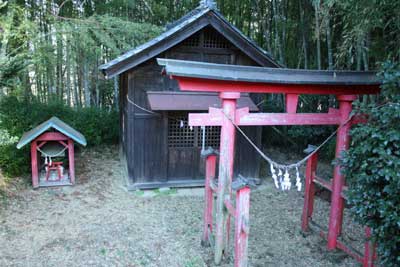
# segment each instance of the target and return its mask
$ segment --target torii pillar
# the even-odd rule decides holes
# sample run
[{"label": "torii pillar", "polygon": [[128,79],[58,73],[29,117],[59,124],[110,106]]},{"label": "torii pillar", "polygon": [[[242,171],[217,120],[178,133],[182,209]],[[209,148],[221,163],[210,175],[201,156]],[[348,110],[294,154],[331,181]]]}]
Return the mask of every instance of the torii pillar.
[{"label": "torii pillar", "polygon": [[221,92],[220,96],[222,104],[222,111],[227,115],[222,117],[220,147],[220,157],[218,181],[218,185],[216,209],[216,229],[215,252],[215,263],[218,264],[221,262],[223,254],[227,255],[227,250],[229,243],[230,221],[230,215],[225,208],[224,201],[226,199],[231,199],[231,186],[233,175],[234,156],[235,138],[235,127],[230,120],[234,121],[236,112],[237,101],[240,97],[240,93],[234,92]]}]

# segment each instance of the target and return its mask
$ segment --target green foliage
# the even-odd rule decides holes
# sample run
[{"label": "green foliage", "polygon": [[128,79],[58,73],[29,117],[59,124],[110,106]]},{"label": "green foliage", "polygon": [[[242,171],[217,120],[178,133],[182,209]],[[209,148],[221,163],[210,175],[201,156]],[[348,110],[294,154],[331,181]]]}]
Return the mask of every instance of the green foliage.
[{"label": "green foliage", "polygon": [[54,100],[46,104],[41,103],[34,99],[30,101],[24,100],[20,100],[14,96],[4,97],[0,100],[0,128],[3,133],[7,132],[10,137],[3,141],[0,145],[0,167],[6,175],[11,176],[19,175],[25,172],[29,169],[29,149],[16,150],[16,137],[20,138],[24,132],[28,131],[49,118],[56,116],[79,131],[86,137],[89,146],[95,145],[117,143],[119,134],[118,113],[113,110],[109,111],[97,108],[84,108],[74,109],[64,105],[61,101]]},{"label": "green foliage", "polygon": [[16,144],[0,145],[0,167],[4,175],[11,177],[17,176],[28,172],[30,167],[30,160],[29,155],[30,155],[28,147],[20,150],[16,149]]},{"label": "green foliage", "polygon": [[6,2],[0,1],[0,95],[5,88],[10,94],[17,90],[22,91],[21,77],[29,63],[29,54],[26,50],[29,36],[34,36],[36,32],[36,26],[24,16],[24,9],[16,5],[11,5]]},{"label": "green foliage", "polygon": [[341,160],[346,176],[350,183],[350,187],[348,193],[349,201],[352,206],[351,210],[356,218],[362,224],[373,228],[373,237],[376,241],[383,266],[391,267],[400,266],[400,148],[400,93],[400,64],[384,63],[381,75],[383,79],[382,98],[384,104],[377,108],[358,104],[361,112],[369,115],[369,124],[359,125],[352,130],[352,142],[351,147]]}]

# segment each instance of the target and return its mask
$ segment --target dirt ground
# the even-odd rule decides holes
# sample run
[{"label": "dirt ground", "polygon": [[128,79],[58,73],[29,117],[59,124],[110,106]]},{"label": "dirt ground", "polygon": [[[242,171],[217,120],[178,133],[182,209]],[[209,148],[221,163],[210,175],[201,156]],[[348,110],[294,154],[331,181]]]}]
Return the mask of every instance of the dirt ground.
[{"label": "dirt ground", "polygon": [[[78,154],[77,165],[77,185],[73,187],[51,188],[32,190],[27,184],[25,189],[17,189],[7,201],[2,200],[0,211],[0,266],[40,267],[45,266],[142,266],[189,267],[214,266],[212,249],[200,247],[200,238],[202,226],[203,189],[143,192],[128,192],[124,189],[121,168],[116,147],[107,147],[103,153],[93,150],[85,150]],[[340,252],[327,252],[325,241],[316,234],[303,236],[300,231],[300,219],[303,202],[303,194],[294,190],[287,192],[276,191],[269,177],[260,188],[252,191],[251,202],[249,253],[250,266],[273,266],[320,267],[359,266],[353,259]],[[328,203],[317,199],[315,217],[322,224],[327,224]],[[357,226],[352,224],[350,218],[345,217],[345,230],[351,234],[355,243],[361,238]],[[222,267],[233,266],[233,254],[223,262]]]}]

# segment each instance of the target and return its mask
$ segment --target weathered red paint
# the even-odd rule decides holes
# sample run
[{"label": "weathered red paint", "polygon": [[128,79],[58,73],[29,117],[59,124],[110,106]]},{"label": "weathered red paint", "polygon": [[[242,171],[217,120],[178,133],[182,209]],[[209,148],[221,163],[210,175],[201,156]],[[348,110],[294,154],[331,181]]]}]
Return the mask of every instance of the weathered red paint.
[{"label": "weathered red paint", "polygon": [[225,207],[230,215],[234,217],[235,219],[236,213],[236,212],[232,202],[230,200],[226,199],[224,201]]},{"label": "weathered red paint", "polygon": [[317,166],[317,162],[318,154],[314,153],[308,160],[307,162],[305,176],[305,188],[304,201],[304,205],[302,213],[302,230],[304,231],[308,231],[309,229],[309,220],[312,216],[314,204],[315,188],[314,179]]},{"label": "weathered red paint", "polygon": [[237,191],[236,195],[235,226],[235,245],[234,243],[235,256],[234,254],[235,259],[234,266],[237,267],[247,267],[248,261],[248,247],[249,225],[249,220],[250,198],[250,187],[245,187]]},{"label": "weathered red paint", "polygon": [[35,140],[31,142],[31,164],[32,180],[32,184],[33,188],[38,188],[39,186],[39,175],[38,166],[37,147],[37,141]]},{"label": "weathered red paint", "polygon": [[48,132],[44,133],[35,139],[38,141],[65,141],[69,139],[68,137],[63,134],[59,132]]},{"label": "weathered red paint", "polygon": [[[244,108],[236,110],[235,123],[240,126],[265,126],[272,125],[270,126],[285,125],[339,125],[341,121],[340,114],[334,112],[334,109],[329,110],[333,113],[310,113],[304,114],[282,113],[249,113],[248,108]],[[214,108],[210,108],[208,113],[204,114],[198,113],[189,113],[189,126],[221,126],[222,124],[224,115],[221,109]]]},{"label": "weathered red paint", "polygon": [[236,107],[237,99],[240,98],[240,93],[231,93],[220,93],[220,97],[222,102],[222,109],[225,114],[222,119],[220,143],[219,174],[218,172],[218,185],[216,209],[216,222],[215,251],[214,260],[217,265],[221,263],[222,257],[223,254],[227,255],[228,251],[230,226],[230,216],[226,211],[224,205],[224,201],[227,197],[230,201],[231,197],[231,185],[233,174],[234,153],[235,139],[235,127],[230,120],[235,120]]},{"label": "weathered red paint", "polygon": [[316,114],[312,113],[308,114],[295,114],[263,113],[250,113],[248,114],[239,116],[236,121],[238,125],[245,126],[252,126],[263,125],[267,126],[282,125],[339,125],[339,116],[335,114]]},{"label": "weathered red paint", "polygon": [[296,113],[297,109],[298,100],[299,96],[298,94],[286,94],[285,98],[286,108],[286,112],[289,113]]},{"label": "weathered red paint", "polygon": [[49,164],[48,169],[46,172],[46,181],[48,181],[50,174],[51,170],[53,170],[57,171],[58,177],[57,181],[60,181],[62,178],[61,167],[63,163],[64,162],[51,162],[53,163]]},{"label": "weathered red paint", "polygon": [[[336,165],[334,169],[333,179],[332,183],[331,206],[329,222],[328,238],[328,242],[327,246],[330,251],[336,248],[337,238],[341,233],[343,214],[344,204],[344,200],[342,196],[342,191],[345,184],[345,176],[341,173],[341,169],[339,165]],[[337,133],[336,146],[336,158],[340,158],[342,152],[348,149],[350,139],[349,134],[351,123],[348,122],[349,117],[352,110],[352,103],[356,98],[356,96],[338,96],[339,104],[339,109],[340,113],[341,123],[346,123],[339,128]]]},{"label": "weathered red paint", "polygon": [[296,94],[328,94],[341,95],[364,94],[375,94],[379,93],[379,86],[375,85],[327,85],[305,84],[283,84],[261,83],[216,80],[186,77],[172,76],[172,78],[177,80],[182,91],[192,91],[215,92],[230,92],[263,93],[273,93]]},{"label": "weathered red paint", "polygon": [[376,258],[375,244],[370,240],[369,240],[371,237],[371,229],[368,227],[366,227],[365,230],[366,237],[364,253],[363,263],[363,267],[374,267],[374,262]]},{"label": "weathered red paint", "polygon": [[204,216],[203,214],[204,221],[202,241],[202,245],[208,245],[210,242],[210,238],[209,233],[212,233],[213,227],[213,191],[211,187],[211,184],[215,178],[216,166],[216,160],[217,156],[214,154],[212,155],[208,155],[206,158],[205,184],[205,199]]},{"label": "weathered red paint", "polygon": [[59,140],[58,143],[59,143],[65,147],[68,148],[68,145],[63,141]]},{"label": "weathered red paint", "polygon": [[[318,184],[320,186],[330,191],[332,191],[332,182],[330,180],[328,181],[323,178],[317,177],[319,176],[314,176],[314,180],[313,178],[314,183]],[[344,186],[343,189],[344,191]]]}]

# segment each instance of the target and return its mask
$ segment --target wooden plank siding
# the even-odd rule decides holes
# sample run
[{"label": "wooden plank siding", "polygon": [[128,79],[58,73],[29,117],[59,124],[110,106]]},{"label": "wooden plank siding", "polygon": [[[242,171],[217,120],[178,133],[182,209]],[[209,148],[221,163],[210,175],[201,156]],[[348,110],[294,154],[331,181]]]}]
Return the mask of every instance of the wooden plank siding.
[{"label": "wooden plank siding", "polygon": [[[131,188],[148,188],[164,186],[180,186],[201,185],[204,178],[204,161],[200,156],[200,147],[196,146],[190,147],[168,147],[168,122],[171,115],[167,112],[157,112],[157,114],[151,114],[136,107],[126,100],[126,94],[136,104],[146,109],[150,109],[146,91],[179,91],[178,83],[161,74],[161,69],[155,57],[122,74],[120,82],[121,138],[122,152],[125,156],[127,164],[128,175]],[[228,41],[230,47],[219,48],[188,47],[181,43],[157,56],[166,58],[192,60],[216,63],[250,65],[257,66],[259,65]],[[258,177],[260,161],[253,149],[238,133],[235,169],[235,173],[240,173],[245,176]],[[249,127],[244,130],[257,144],[261,145],[261,127]],[[213,31],[209,26],[197,32],[200,38],[204,38],[204,31]]]}]

